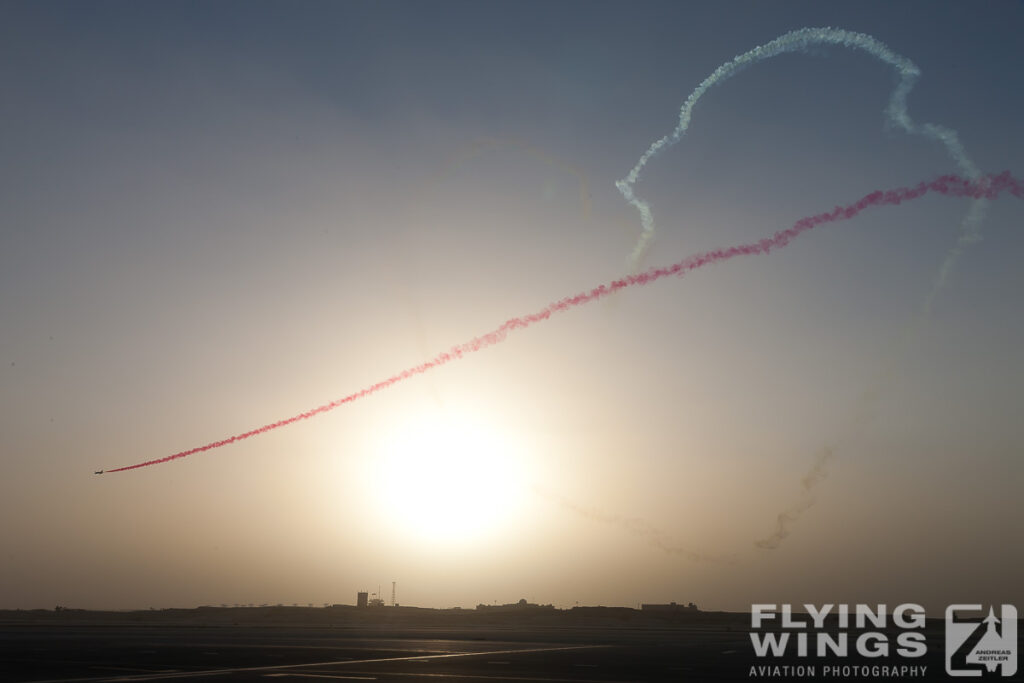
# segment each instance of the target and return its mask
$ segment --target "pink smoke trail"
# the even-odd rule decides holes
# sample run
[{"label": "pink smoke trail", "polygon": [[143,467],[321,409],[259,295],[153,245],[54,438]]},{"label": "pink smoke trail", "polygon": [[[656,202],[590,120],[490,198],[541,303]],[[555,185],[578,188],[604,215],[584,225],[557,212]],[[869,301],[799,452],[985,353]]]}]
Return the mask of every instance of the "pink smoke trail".
[{"label": "pink smoke trail", "polygon": [[453,347],[430,360],[400,372],[342,398],[298,414],[239,434],[163,457],[106,471],[119,472],[160,464],[224,446],[298,422],[332,410],[370,395],[403,381],[504,341],[510,332],[523,329],[548,319],[553,315],[601,299],[626,288],[646,285],[669,276],[681,276],[705,266],[726,261],[738,256],[761,254],[785,247],[798,236],[820,225],[851,219],[869,207],[895,205],[933,193],[944,196],[995,199],[1004,191],[1024,200],[1024,184],[1006,171],[997,175],[982,176],[973,182],[955,175],[946,175],[912,187],[873,192],[846,206],[838,206],[831,211],[800,219],[791,227],[755,242],[710,251],[690,256],[669,266],[655,267],[610,282],[552,303],[537,312],[509,319],[494,330]]}]

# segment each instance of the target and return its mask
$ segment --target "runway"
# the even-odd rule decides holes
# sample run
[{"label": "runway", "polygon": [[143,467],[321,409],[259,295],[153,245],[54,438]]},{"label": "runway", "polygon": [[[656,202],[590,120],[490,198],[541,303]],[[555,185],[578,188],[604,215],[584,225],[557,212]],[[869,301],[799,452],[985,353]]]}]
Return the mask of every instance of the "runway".
[{"label": "runway", "polygon": [[573,682],[578,683],[643,680],[678,680],[695,669],[685,663],[686,642],[675,633],[655,631],[629,635],[557,629],[532,633],[503,630],[467,633],[434,633],[428,628],[416,633],[377,634],[370,636],[347,629],[267,628],[256,627],[222,628],[92,626],[59,628],[53,627],[0,627],[0,680],[24,682],[212,680],[219,681],[313,679],[393,681],[431,680]]},{"label": "runway", "polygon": [[[817,674],[792,676],[763,670],[766,665],[822,665],[827,661],[793,657],[759,659],[753,654],[748,630],[730,623],[659,626],[600,626],[482,625],[471,628],[393,626],[389,627],[248,625],[240,626],[125,624],[64,625],[0,624],[0,680],[15,683],[122,681],[304,681],[321,680],[432,683],[436,681],[570,683],[621,683],[627,681],[748,681],[765,678],[773,680],[871,680],[861,675],[852,677]],[[940,629],[928,628],[929,655],[911,663],[927,668],[913,680],[945,680]],[[851,657],[831,663],[850,664],[909,663],[887,659],[865,660]]]},{"label": "runway", "polygon": [[[412,665],[413,669],[420,669],[422,665],[448,660],[476,659],[486,669],[492,666],[507,666],[513,663],[511,658],[524,655],[549,655],[558,652],[599,648],[605,646],[567,646],[506,649],[488,649],[469,652],[447,652],[361,659],[346,658],[330,661],[297,663],[281,665],[240,666],[190,670],[140,670],[135,673],[113,674],[87,677],[50,679],[55,682],[120,681],[149,681],[173,679],[186,679],[199,680],[215,677],[221,680],[241,679],[250,680],[255,677],[280,678],[310,678],[352,680],[388,680],[397,677],[456,677],[501,680],[577,680],[581,679],[524,678],[515,676],[461,674],[457,671],[375,671],[378,665]],[[91,668],[125,672],[129,666],[93,664]],[[353,668],[365,668],[369,671],[353,672]],[[220,652],[208,652],[205,654],[217,656]]]}]

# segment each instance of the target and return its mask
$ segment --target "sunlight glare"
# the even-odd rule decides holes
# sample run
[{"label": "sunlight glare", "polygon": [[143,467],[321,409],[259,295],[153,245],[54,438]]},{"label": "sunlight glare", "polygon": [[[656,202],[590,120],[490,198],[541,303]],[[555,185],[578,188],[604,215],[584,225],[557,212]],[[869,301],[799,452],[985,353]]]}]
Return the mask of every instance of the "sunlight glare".
[{"label": "sunlight glare", "polygon": [[524,498],[520,463],[522,456],[508,438],[492,427],[475,420],[434,417],[412,421],[386,435],[381,446],[379,478],[380,501],[391,524],[417,540],[429,543],[457,543],[475,540],[496,533],[511,520]]}]

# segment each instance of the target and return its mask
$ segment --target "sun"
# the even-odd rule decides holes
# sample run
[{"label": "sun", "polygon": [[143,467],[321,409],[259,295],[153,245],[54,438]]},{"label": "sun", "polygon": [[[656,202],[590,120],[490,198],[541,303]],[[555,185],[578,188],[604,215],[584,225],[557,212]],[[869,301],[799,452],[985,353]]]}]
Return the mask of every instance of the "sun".
[{"label": "sun", "polygon": [[510,438],[486,423],[473,418],[432,415],[407,421],[384,434],[380,442],[378,480],[372,487],[379,490],[379,502],[389,523],[403,533],[425,543],[447,545],[477,540],[482,536],[498,533],[513,517],[525,498],[522,467],[522,454]]}]

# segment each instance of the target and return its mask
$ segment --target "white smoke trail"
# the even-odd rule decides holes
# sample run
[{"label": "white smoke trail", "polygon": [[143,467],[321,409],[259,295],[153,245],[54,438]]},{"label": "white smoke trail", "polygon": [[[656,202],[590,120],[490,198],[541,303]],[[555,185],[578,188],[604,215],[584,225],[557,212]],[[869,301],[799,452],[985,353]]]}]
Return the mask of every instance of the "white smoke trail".
[{"label": "white smoke trail", "polygon": [[[885,110],[886,124],[898,127],[910,134],[920,135],[940,143],[963,175],[973,182],[981,178],[980,170],[968,156],[955,130],[933,123],[915,123],[907,112],[907,98],[921,72],[913,62],[870,35],[839,29],[825,27],[799,29],[784,34],[765,44],[756,47],[719,66],[692,91],[680,109],[679,122],[672,132],[651,144],[627,175],[615,183],[622,195],[640,214],[642,232],[629,258],[630,270],[636,270],[645,254],[655,233],[653,216],[649,204],[635,194],[634,187],[644,167],[651,158],[678,142],[685,134],[690,124],[694,106],[711,87],[730,78],[746,67],[782,54],[803,50],[814,45],[832,45],[861,50],[894,69],[899,77]],[[958,259],[965,249],[981,239],[980,227],[987,210],[988,201],[980,198],[974,200],[961,222],[958,239],[943,260],[923,304],[921,313],[910,326],[895,357],[901,358],[925,321],[929,318],[936,295],[946,284]],[[826,475],[825,464],[838,445],[825,448],[826,456],[818,456],[803,483],[802,498],[798,503],[779,514],[775,533],[755,543],[760,548],[776,548],[789,533],[789,527],[815,502],[810,489]],[[855,435],[863,427],[880,392],[884,379],[868,387],[861,398],[852,430]]]},{"label": "white smoke trail", "polygon": [[[616,186],[626,200],[639,211],[642,232],[629,258],[630,269],[635,270],[639,265],[654,235],[654,220],[649,204],[635,194],[634,187],[644,167],[651,158],[678,142],[685,134],[689,126],[694,106],[711,87],[728,79],[746,67],[782,54],[803,50],[814,45],[835,45],[863,51],[895,69],[900,79],[892,93],[885,111],[888,122],[912,134],[922,135],[941,143],[962,173],[973,181],[980,176],[980,171],[967,156],[955,131],[935,124],[915,124],[907,113],[907,96],[921,72],[915,64],[870,35],[839,29],[825,28],[803,28],[786,33],[719,66],[693,90],[681,107],[678,124],[673,131],[651,144],[624,178],[616,182]],[[948,256],[940,271],[933,290],[941,287],[963,247],[978,239],[978,227],[984,214],[985,201],[978,199],[963,221],[961,228],[961,239]]]}]

